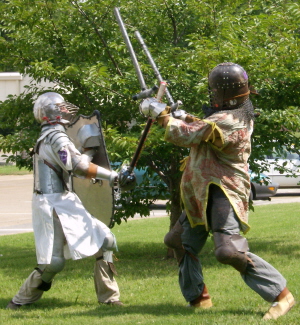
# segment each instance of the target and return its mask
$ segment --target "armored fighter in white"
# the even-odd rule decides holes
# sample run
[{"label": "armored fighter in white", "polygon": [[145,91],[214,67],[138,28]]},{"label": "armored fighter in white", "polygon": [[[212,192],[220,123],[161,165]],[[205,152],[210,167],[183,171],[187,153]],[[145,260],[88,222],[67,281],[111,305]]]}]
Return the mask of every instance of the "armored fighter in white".
[{"label": "armored fighter in white", "polygon": [[65,128],[70,122],[78,111],[78,107],[65,101],[62,96],[54,92],[48,92],[38,97],[34,106],[34,115],[36,119],[42,126],[41,134],[36,144],[34,152],[34,190],[32,204],[33,224],[38,265],[26,280],[20,289],[7,306],[10,309],[17,309],[24,305],[33,303],[42,297],[44,291],[50,290],[52,281],[56,274],[64,268],[66,258],[71,258],[75,260],[90,256],[95,256],[96,260],[94,272],[94,281],[97,298],[100,303],[121,305],[118,285],[114,277],[115,270],[112,258],[113,251],[116,247],[116,240],[109,228],[102,222],[94,217],[86,210],[78,196],[72,190],[72,185],[70,179],[71,174],[77,177],[109,181],[110,186],[114,186],[122,176],[118,177],[117,172],[104,168],[92,163],[93,150],[84,150],[83,154],[78,151],[66,133]]}]

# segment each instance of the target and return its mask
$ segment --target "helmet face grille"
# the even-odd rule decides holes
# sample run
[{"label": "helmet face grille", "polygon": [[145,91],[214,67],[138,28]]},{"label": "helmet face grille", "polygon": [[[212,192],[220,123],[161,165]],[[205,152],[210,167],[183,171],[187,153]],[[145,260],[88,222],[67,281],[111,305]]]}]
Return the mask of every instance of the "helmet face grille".
[{"label": "helmet face grille", "polygon": [[64,98],[60,94],[53,92],[48,92],[39,96],[36,101],[33,109],[34,115],[37,121],[42,124],[51,124],[59,122],[65,124],[69,123],[74,118],[77,113],[79,109],[78,107],[68,102],[64,101]]},{"label": "helmet face grille", "polygon": [[76,115],[79,109],[80,108],[71,103],[65,101],[61,103],[57,103],[56,106],[59,109],[62,119],[66,120],[70,122],[71,122]]}]

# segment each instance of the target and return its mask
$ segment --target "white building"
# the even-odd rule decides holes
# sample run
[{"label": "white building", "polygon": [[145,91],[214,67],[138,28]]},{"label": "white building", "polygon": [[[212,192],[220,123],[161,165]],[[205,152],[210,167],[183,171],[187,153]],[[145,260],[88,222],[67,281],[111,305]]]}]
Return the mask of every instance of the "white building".
[{"label": "white building", "polygon": [[[6,100],[8,95],[20,95],[25,90],[25,86],[30,84],[32,82],[32,78],[26,75],[21,75],[20,73],[16,72],[1,72],[0,75],[0,101],[4,101]],[[55,84],[48,82],[42,82],[38,84],[38,86],[43,87],[55,87]]]},{"label": "white building", "polygon": [[[10,95],[19,95],[26,90],[25,86],[30,85],[30,84],[33,80],[33,79],[26,75],[21,75],[20,73],[16,72],[1,72],[0,75],[0,102],[6,100],[9,94]],[[48,82],[42,82],[36,85],[39,87],[49,87],[54,88],[55,84]],[[2,157],[3,153],[0,147],[0,165],[5,164],[6,157]]]}]

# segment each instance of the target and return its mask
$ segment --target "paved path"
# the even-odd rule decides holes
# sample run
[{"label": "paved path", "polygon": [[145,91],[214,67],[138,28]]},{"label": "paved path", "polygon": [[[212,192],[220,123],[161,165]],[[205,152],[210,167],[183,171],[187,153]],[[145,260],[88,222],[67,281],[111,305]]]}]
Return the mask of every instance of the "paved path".
[{"label": "paved path", "polygon": [[[0,176],[0,236],[27,232],[32,232],[31,211],[31,202],[33,182],[33,176],[31,175],[15,176]],[[254,205],[282,203],[300,202],[300,189],[279,189],[277,195],[271,198],[271,201],[265,200],[258,200],[254,201]],[[150,213],[150,217],[160,217],[167,216],[164,201],[157,201]],[[134,218],[139,218],[138,213]]]},{"label": "paved path", "polygon": [[0,176],[0,235],[4,235],[32,231],[31,214],[31,201],[32,197],[33,175],[21,175],[19,176]]},{"label": "paved path", "polygon": [[[31,206],[33,182],[33,176],[31,175],[11,176],[0,176],[0,236],[28,232],[32,232]],[[163,202],[159,201],[155,208],[151,211],[150,216],[153,217],[158,217],[167,216],[167,214]],[[138,213],[134,218],[139,218]]]}]

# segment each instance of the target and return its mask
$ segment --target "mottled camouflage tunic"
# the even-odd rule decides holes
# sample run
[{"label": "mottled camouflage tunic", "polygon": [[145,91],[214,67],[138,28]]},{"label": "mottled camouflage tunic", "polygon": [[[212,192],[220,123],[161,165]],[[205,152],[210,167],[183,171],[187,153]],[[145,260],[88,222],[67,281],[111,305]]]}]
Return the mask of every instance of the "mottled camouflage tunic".
[{"label": "mottled camouflage tunic", "polygon": [[[203,120],[198,120],[192,123],[187,123],[178,119],[170,118],[165,135],[165,140],[179,146],[190,148],[190,153],[186,160],[186,165],[182,176],[181,185],[181,195],[185,209],[192,227],[205,224],[208,231],[209,228],[206,216],[206,210],[207,206],[209,185],[214,184],[218,185],[224,191],[241,222],[242,232],[247,232],[250,228],[248,224],[248,210],[250,190],[250,180],[247,161],[249,157],[251,149],[251,144],[250,139],[253,128],[253,120],[247,127],[244,122],[234,118],[230,111],[225,112],[223,111],[214,114]],[[214,136],[207,136],[207,132],[211,125]]]}]

